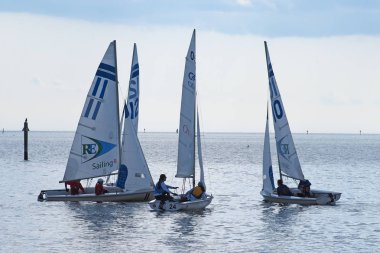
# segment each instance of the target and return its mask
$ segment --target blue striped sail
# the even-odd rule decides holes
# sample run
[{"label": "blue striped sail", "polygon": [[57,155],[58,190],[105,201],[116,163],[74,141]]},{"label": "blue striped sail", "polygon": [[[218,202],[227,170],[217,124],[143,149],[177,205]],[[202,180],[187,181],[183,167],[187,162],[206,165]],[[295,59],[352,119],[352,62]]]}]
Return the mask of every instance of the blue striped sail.
[{"label": "blue striped sail", "polygon": [[80,179],[90,178],[108,175],[119,168],[120,158],[120,154],[119,150],[120,144],[119,135],[119,106],[117,80],[116,45],[116,41],[110,42],[110,44],[97,70],[87,96],[77,128],[69,156],[63,181],[68,181]]},{"label": "blue striped sail", "polygon": [[121,162],[116,183],[117,186],[123,189],[127,192],[151,192],[153,189],[153,181],[137,135],[138,131],[139,101],[139,67],[136,43],[134,47],[132,62],[128,91],[128,97],[124,107],[124,126],[122,135]]}]

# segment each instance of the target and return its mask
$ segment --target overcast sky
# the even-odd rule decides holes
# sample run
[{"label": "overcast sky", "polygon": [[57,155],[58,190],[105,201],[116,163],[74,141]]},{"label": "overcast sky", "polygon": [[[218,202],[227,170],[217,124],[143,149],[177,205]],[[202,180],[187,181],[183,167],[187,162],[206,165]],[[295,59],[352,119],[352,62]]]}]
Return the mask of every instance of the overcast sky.
[{"label": "overcast sky", "polygon": [[237,0],[129,0],[76,0],[56,1],[46,0],[22,1],[0,0],[0,29],[2,33],[0,43],[0,66],[2,77],[0,84],[0,127],[9,130],[20,130],[27,116],[31,130],[75,130],[85,99],[98,65],[111,40],[117,40],[119,76],[121,100],[126,96],[133,46],[137,42],[140,66],[141,101],[139,131],[174,131],[178,127],[181,89],[185,59],[193,28],[197,29],[197,84],[199,93],[201,116],[201,126],[204,131],[231,132],[263,132],[265,127],[266,103],[268,96],[268,84],[263,40],[267,40],[274,70],[292,132],[357,133],[360,129],[365,133],[380,133],[380,22],[380,1],[363,1]]}]

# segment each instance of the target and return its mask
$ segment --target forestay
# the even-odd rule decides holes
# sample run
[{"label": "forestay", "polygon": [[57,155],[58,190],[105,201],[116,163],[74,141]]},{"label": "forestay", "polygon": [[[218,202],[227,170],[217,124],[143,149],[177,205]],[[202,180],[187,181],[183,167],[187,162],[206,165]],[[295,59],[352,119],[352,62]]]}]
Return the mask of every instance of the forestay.
[{"label": "forestay", "polygon": [[194,29],[186,58],[186,61],[184,75],[182,89],[182,94],[180,118],[178,150],[177,171],[176,177],[185,178],[193,177],[195,168],[195,112],[196,90],[196,82],[195,45],[195,31]]},{"label": "forestay", "polygon": [[265,41],[265,46],[267,66],[268,72],[269,84],[271,103],[273,118],[275,133],[276,145],[278,156],[280,170],[285,173],[290,177],[297,179],[304,179],[304,177],[300,164],[291,133],[288,121],[286,116],[281,97],[279,92],[274,74],[271,63],[267,46]]},{"label": "forestay", "polygon": [[117,74],[116,51],[116,41],[113,41],[109,46],[99,66],[87,96],[77,128],[64,175],[63,181],[90,178],[107,175],[119,168],[119,105],[117,84],[118,84]]},{"label": "forestay", "polygon": [[134,44],[134,48],[131,69],[128,94],[128,99],[125,104],[124,109],[124,127],[122,137],[121,165],[119,169],[118,177],[116,183],[118,187],[125,189],[125,191],[132,191],[144,189],[152,189],[153,181],[145,158],[139,141],[137,135],[138,129],[139,98],[139,67],[136,44]]}]

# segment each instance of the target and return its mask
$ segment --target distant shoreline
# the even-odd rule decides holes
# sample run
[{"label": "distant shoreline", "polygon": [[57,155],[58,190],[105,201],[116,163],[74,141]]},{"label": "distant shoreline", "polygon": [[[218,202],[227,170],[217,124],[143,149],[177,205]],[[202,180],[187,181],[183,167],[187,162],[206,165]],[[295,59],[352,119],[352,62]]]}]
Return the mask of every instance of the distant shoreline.
[{"label": "distant shoreline", "polygon": [[[337,133],[331,132],[333,133],[319,132],[308,133],[304,132],[295,132],[292,134],[299,135],[351,135],[379,135],[380,133],[359,133],[361,132],[353,133]],[[259,134],[261,135],[265,133],[263,132],[214,132],[210,131],[212,132],[202,132],[202,134],[248,134],[246,135],[255,134]],[[48,132],[57,133],[75,133],[75,131],[61,130],[36,130],[34,131],[29,131],[29,133],[50,133]],[[178,134],[174,131],[170,132],[168,131],[140,131],[137,133],[142,134]],[[5,130],[4,133],[0,133],[1,137],[1,134],[12,133],[24,133],[20,130],[18,131],[16,130]],[[270,134],[274,134],[274,132],[270,132]]]}]

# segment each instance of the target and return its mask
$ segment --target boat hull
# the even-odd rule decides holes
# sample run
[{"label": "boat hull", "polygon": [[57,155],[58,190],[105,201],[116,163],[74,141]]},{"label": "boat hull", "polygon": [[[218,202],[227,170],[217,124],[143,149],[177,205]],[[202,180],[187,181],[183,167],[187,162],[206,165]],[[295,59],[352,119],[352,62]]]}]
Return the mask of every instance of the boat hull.
[{"label": "boat hull", "polygon": [[131,192],[124,192],[119,188],[115,187],[107,188],[109,192],[101,195],[96,195],[93,187],[91,188],[86,188],[83,194],[72,195],[64,189],[60,190],[42,190],[38,197],[38,201],[69,201],[78,202],[82,201],[105,202],[134,202],[149,201],[154,199],[153,190],[146,190]]},{"label": "boat hull", "polygon": [[158,211],[163,211],[161,210],[169,211],[177,211],[184,210],[182,211],[191,210],[198,210],[203,209],[210,204],[214,196],[210,195],[203,199],[183,202],[179,202],[179,199],[174,199],[174,201],[166,201],[162,208],[162,210],[159,206],[160,204],[160,200],[153,200],[149,202],[149,205],[151,209]]},{"label": "boat hull", "polygon": [[[308,197],[286,196],[280,196],[274,193],[269,193],[262,191],[260,193],[263,197],[265,201],[275,203],[293,204],[308,205],[335,205],[338,200],[340,199],[341,195],[341,193],[329,191],[319,190],[314,190],[312,191],[315,197]],[[294,189],[293,189],[291,189],[294,194],[298,191]]]}]

